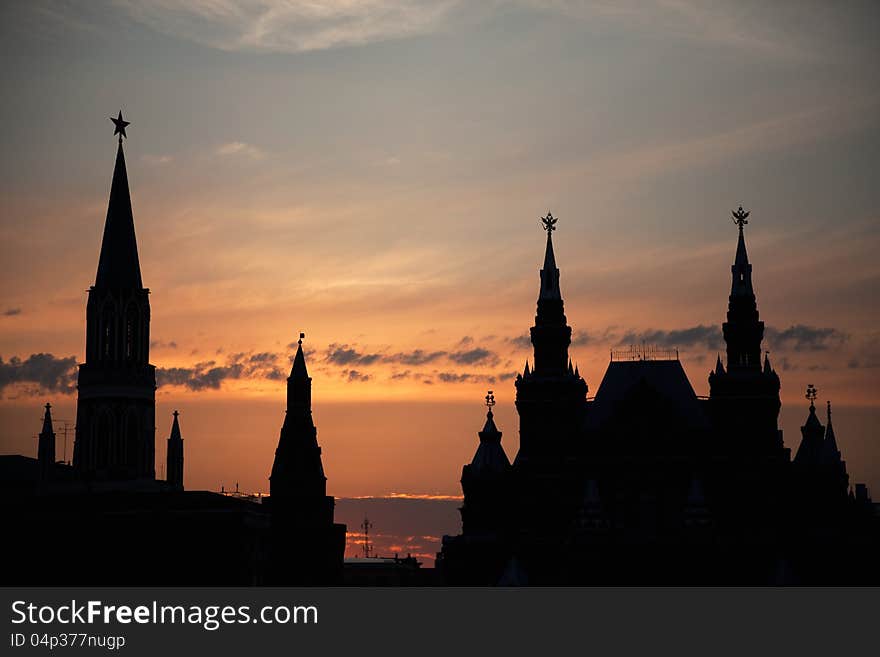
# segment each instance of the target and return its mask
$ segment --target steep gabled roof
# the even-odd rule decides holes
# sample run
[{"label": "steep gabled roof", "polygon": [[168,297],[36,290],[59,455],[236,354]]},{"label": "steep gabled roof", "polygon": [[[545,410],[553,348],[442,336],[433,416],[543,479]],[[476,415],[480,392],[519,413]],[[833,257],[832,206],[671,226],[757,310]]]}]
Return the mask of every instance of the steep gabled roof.
[{"label": "steep gabled roof", "polygon": [[628,398],[638,386],[650,388],[685,424],[684,429],[701,430],[708,428],[708,420],[679,360],[626,360],[610,362],[590,409],[588,422],[591,427],[598,428],[612,418],[620,402]]}]

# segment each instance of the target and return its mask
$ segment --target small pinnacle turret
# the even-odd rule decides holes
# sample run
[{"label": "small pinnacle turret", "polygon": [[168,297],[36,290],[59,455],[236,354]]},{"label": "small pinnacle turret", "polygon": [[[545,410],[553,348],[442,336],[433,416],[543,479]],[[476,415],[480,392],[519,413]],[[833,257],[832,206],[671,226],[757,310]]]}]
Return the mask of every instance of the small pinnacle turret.
[{"label": "small pinnacle turret", "polygon": [[483,429],[479,433],[480,443],[471,464],[471,470],[474,475],[486,472],[500,473],[507,469],[511,464],[501,444],[502,433],[495,424],[493,409],[495,402],[493,391],[489,390],[486,396],[487,416]]},{"label": "small pinnacle turret", "polygon": [[832,423],[831,412],[831,401],[827,400],[827,415],[825,435],[822,450],[822,461],[828,464],[840,463],[841,459],[841,453],[837,445],[836,439]]},{"label": "small pinnacle turret", "polygon": [[819,392],[811,383],[806,390],[805,398],[810,401],[808,416],[805,424],[801,427],[802,439],[794,460],[798,465],[814,467],[822,461],[823,444],[825,433],[825,428],[819,420],[816,413],[815,402]]},{"label": "small pinnacle turret", "polygon": [[183,490],[184,470],[184,456],[183,441],[179,424],[179,412],[174,409],[172,427],[167,441],[166,464],[166,480],[170,487],[176,490]]},{"label": "small pinnacle turret", "polygon": [[746,211],[740,206],[737,210],[732,212],[734,223],[739,227],[739,233],[735,261],[732,267],[732,279],[731,296],[754,296],[751,279],[752,267],[748,260],[744,236],[744,225],[748,224],[747,218],[751,212]]},{"label": "small pinnacle turret", "polygon": [[54,469],[56,444],[51,413],[51,404],[46,402],[45,407],[42,429],[38,439],[38,463],[40,479],[40,483],[45,483],[51,480]]},{"label": "small pinnacle turret", "polygon": [[556,229],[555,225],[558,220],[548,211],[547,215],[541,219],[545,230],[547,233],[547,240],[543,267],[540,273],[541,283],[539,294],[539,300],[543,299],[554,300],[561,300],[560,279],[559,269],[556,264],[552,241],[552,232]]}]

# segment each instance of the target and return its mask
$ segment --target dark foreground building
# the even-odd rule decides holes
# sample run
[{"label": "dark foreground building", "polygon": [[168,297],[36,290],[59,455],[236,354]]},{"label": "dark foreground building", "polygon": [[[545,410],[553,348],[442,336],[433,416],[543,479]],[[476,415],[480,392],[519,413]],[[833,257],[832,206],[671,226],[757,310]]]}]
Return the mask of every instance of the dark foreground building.
[{"label": "dark foreground building", "polygon": [[49,403],[46,407],[37,458],[0,456],[0,505],[5,531],[0,547],[0,581],[7,585],[198,585],[333,584],[341,581],[346,526],[333,523],[334,499],[326,495],[326,483],[311,415],[311,385],[300,343],[288,383],[288,411],[272,471],[270,497],[259,503],[236,496],[184,489],[184,443],[177,411],[167,443],[167,481],[155,478],[155,367],[149,363],[150,295],[142,283],[122,140],[127,124],[120,115],[114,122],[120,135],[95,285],[90,288],[86,317],[86,360],[79,368],[76,435],[72,466],[55,461],[55,440]]},{"label": "dark foreground building", "polygon": [[727,347],[725,367],[720,356],[709,377],[710,397],[698,398],[675,354],[640,348],[613,355],[594,398],[587,398],[587,386],[567,355],[572,333],[565,316],[552,240],[556,220],[550,215],[544,219],[547,241],[534,326],[530,330],[535,357],[516,378],[516,406],[520,420],[520,450],[510,465],[490,408],[473,461],[463,467],[462,535],[444,537],[436,568],[448,584],[858,584],[879,582],[880,520],[863,484],[852,488],[833,432],[830,403],[825,427],[816,415],[814,387],[807,392],[810,404],[798,453],[793,460],[778,427],[780,381],[761,345],[765,326],[759,318],[743,231],[748,213],[740,208],[733,216],[739,228],[727,317],[721,328]]}]

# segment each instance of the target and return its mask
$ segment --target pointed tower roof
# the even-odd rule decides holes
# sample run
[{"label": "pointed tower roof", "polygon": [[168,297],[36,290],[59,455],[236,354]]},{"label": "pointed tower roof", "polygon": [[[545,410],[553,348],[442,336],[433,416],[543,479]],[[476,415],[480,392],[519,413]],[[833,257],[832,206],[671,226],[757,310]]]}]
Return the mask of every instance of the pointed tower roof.
[{"label": "pointed tower roof", "polygon": [[542,219],[547,235],[547,240],[543,267],[540,273],[541,283],[539,295],[539,300],[544,299],[561,300],[561,294],[559,280],[560,279],[559,270],[556,264],[552,241],[552,233],[555,229],[555,225],[558,220],[552,216],[552,213],[548,212],[547,216]]},{"label": "pointed tower roof", "polygon": [[51,404],[46,402],[41,434],[47,435],[53,433],[53,426],[51,414]]},{"label": "pointed tower roof", "polygon": [[490,390],[486,396],[486,404],[488,408],[487,417],[483,429],[479,433],[480,443],[470,465],[472,469],[478,473],[492,472],[499,473],[510,467],[510,462],[501,444],[502,433],[495,424],[492,408],[495,404],[494,394]]},{"label": "pointed tower roof", "polygon": [[298,341],[298,347],[293,362],[289,380],[304,380],[309,378],[304,357],[302,346],[302,341],[305,336],[304,333],[300,333],[300,337]]},{"label": "pointed tower roof", "polygon": [[815,411],[815,406],[812,404],[810,405],[808,417],[805,423],[804,427],[812,429],[821,428],[822,426],[820,421],[819,421]]},{"label": "pointed tower roof", "polygon": [[769,352],[766,352],[764,361],[763,372],[766,374],[771,374],[772,372],[772,368],[769,359]]},{"label": "pointed tower roof", "polygon": [[182,440],[182,438],[178,419],[179,413],[176,409],[172,412],[173,418],[173,422],[171,430],[169,440]]},{"label": "pointed tower roof", "polygon": [[749,262],[744,237],[744,226],[749,222],[745,219],[751,214],[740,206],[738,210],[733,212],[733,218],[739,229],[738,243],[734,263],[732,267],[732,280],[731,297],[744,296],[754,296],[754,292],[751,279],[752,267]]},{"label": "pointed tower roof", "polygon": [[807,387],[806,397],[810,402],[808,418],[801,428],[802,440],[795,456],[795,462],[810,465],[816,465],[822,457],[825,428],[818,419],[815,408],[815,400],[818,393],[812,384]]},{"label": "pointed tower roof", "polygon": [[95,287],[124,288],[143,288],[137,248],[128,180],[122,142],[122,135],[120,134],[100,254],[95,283]]},{"label": "pointed tower roof", "polygon": [[487,439],[493,439],[497,437],[500,439],[501,433],[498,429],[494,421],[494,415],[490,408],[487,414],[487,418],[483,428],[479,433],[481,437],[485,435]]},{"label": "pointed tower roof", "polygon": [[720,354],[718,354],[715,369],[715,374],[724,374],[725,371],[720,356]]},{"label": "pointed tower roof", "polygon": [[832,463],[840,461],[841,454],[837,445],[832,423],[831,414],[831,403],[829,399],[827,402],[827,422],[825,432],[825,436],[822,447],[823,461]]}]

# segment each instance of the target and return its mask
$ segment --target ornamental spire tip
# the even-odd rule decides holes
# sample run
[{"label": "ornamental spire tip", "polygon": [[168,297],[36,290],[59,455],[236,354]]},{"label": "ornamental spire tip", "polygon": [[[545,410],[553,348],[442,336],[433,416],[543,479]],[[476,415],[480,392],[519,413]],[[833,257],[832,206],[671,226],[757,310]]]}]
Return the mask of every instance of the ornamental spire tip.
[{"label": "ornamental spire tip", "polygon": [[120,110],[117,117],[110,117],[110,120],[115,124],[114,136],[118,134],[119,136],[119,142],[121,145],[124,136],[127,140],[126,128],[132,122],[124,121],[121,110]]}]

